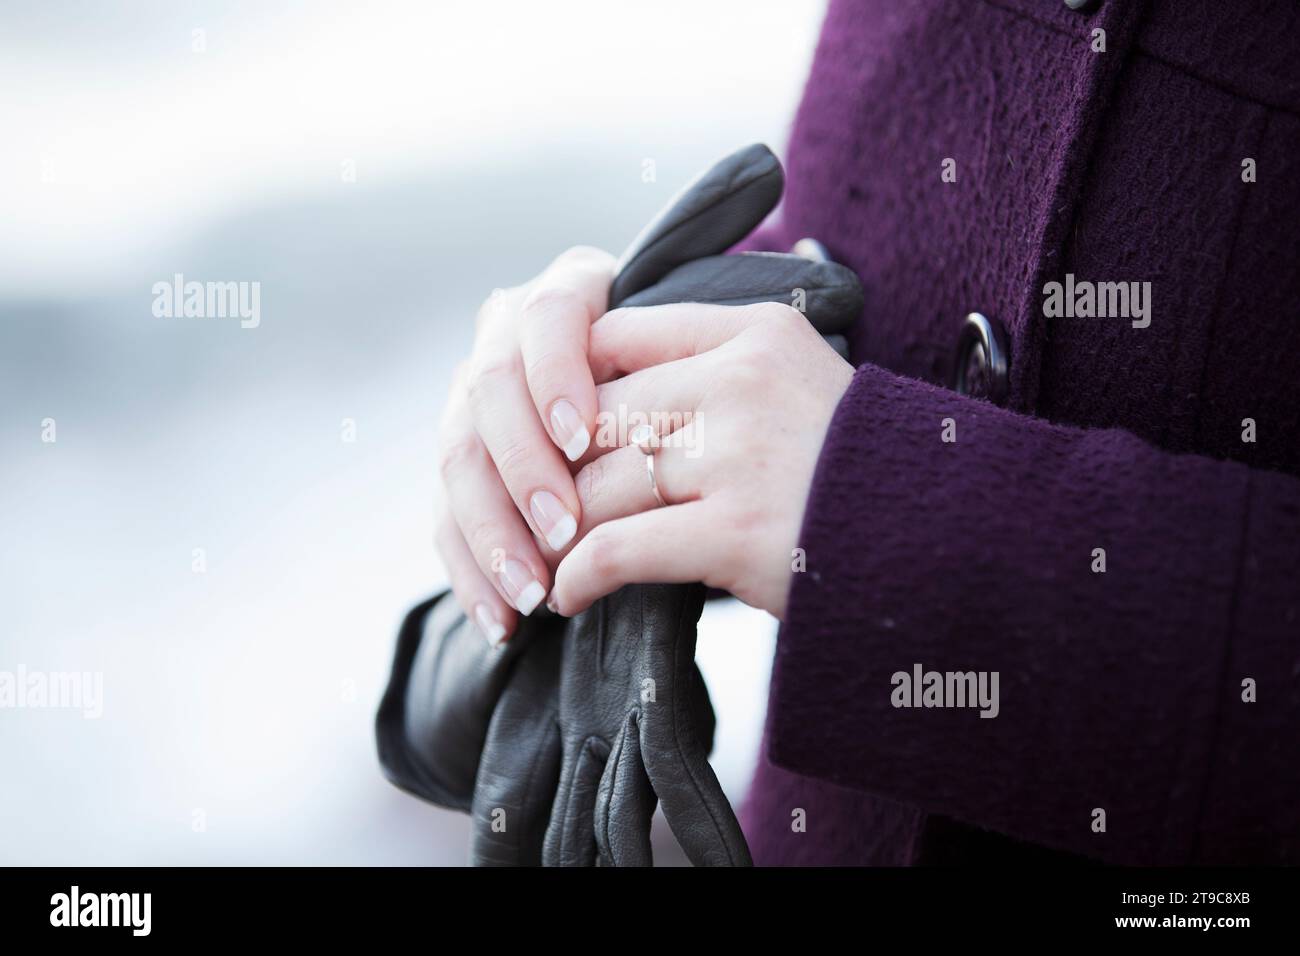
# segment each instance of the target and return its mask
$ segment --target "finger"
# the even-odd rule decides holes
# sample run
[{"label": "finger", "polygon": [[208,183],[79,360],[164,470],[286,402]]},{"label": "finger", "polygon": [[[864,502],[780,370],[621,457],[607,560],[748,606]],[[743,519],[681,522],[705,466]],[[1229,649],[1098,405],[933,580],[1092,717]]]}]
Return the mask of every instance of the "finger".
[{"label": "finger", "polygon": [[546,595],[549,573],[529,531],[504,486],[486,449],[467,422],[461,421],[445,431],[440,456],[440,470],[447,497],[447,505],[479,570],[507,603],[524,615],[530,614]]},{"label": "finger", "polygon": [[707,499],[640,512],[596,527],[572,549],[557,568],[551,599],[557,612],[569,618],[586,609],[596,600],[629,583],[683,583],[699,581],[715,585],[714,574],[727,563],[719,535],[703,533],[701,529],[710,527],[713,505]]},{"label": "finger", "polygon": [[692,440],[699,430],[695,413],[705,395],[716,381],[721,363],[713,353],[653,365],[597,386],[597,398],[599,407],[596,440],[581,461],[584,465],[595,458],[631,443],[632,437],[648,426],[650,435],[656,442],[675,432],[683,432],[682,441]]},{"label": "finger", "polygon": [[501,354],[480,358],[470,375],[468,389],[469,406],[474,430],[489,454],[501,484],[530,528],[554,551],[562,551],[574,537],[578,518],[578,501],[569,469],[536,415],[518,355]]},{"label": "finger", "polygon": [[[583,467],[574,478],[583,514],[578,537],[582,537],[599,525],[630,515],[660,507],[659,501],[655,498],[647,461],[649,457],[640,448],[629,445],[596,458]],[[680,504],[701,497],[702,468],[699,455],[686,442],[677,442],[678,432],[665,437],[653,456],[654,484],[667,504]]]},{"label": "finger", "polygon": [[637,716],[630,713],[616,739],[599,786],[595,813],[594,828],[601,866],[653,866],[650,832],[657,799],[643,762]]},{"label": "finger", "polygon": [[631,372],[702,354],[721,345],[778,314],[788,314],[804,321],[796,310],[776,303],[736,306],[725,306],[696,303],[681,303],[640,308],[614,309],[597,320],[591,329],[589,360],[596,383],[605,383]]},{"label": "finger", "polygon": [[514,631],[518,620],[517,612],[503,600],[495,587],[484,575],[474,558],[454,517],[445,506],[435,534],[436,548],[447,572],[453,593],[461,609],[474,623],[490,645],[496,646],[507,640]]},{"label": "finger", "polygon": [[596,406],[595,387],[586,355],[591,324],[606,310],[608,292],[614,266],[614,257],[598,250],[579,247],[564,254],[546,270],[523,301],[519,317],[519,346],[527,383],[535,409],[553,441],[571,462],[579,459],[589,443],[595,423]]}]

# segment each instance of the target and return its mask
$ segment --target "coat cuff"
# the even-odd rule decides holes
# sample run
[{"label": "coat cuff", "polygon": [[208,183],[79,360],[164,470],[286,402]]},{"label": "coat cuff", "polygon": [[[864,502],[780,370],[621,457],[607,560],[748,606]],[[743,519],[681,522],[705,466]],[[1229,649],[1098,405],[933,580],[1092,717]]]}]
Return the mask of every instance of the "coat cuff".
[{"label": "coat cuff", "polygon": [[[1224,641],[1231,629],[1233,584],[1244,509],[1244,469],[1190,456],[1169,456],[1122,432],[1063,428],[867,365],[858,370],[831,423],[806,507],[800,537],[807,568],[794,576],[773,670],[769,757],[779,766],[1050,846],[1124,862],[1184,859],[1191,853],[1206,771],[1212,761],[1217,713],[1225,702]],[[923,694],[929,672],[963,674],[983,675],[988,704],[928,707]],[[939,698],[950,703],[971,684],[964,678]],[[1107,832],[1094,830],[1097,809],[1106,812]],[[1107,571],[1096,572],[1097,548],[1106,550]]]}]

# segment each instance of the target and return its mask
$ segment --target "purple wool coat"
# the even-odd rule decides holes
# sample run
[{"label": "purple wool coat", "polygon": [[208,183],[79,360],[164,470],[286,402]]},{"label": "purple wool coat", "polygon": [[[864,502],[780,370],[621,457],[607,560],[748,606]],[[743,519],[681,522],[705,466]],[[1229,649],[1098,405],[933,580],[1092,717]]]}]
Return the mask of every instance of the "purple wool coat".
[{"label": "purple wool coat", "polygon": [[[857,372],[831,423],[803,519],[806,571],[795,575],[774,668],[764,750],[742,818],[758,864],[996,863],[1085,857],[1115,863],[1300,863],[1300,3],[1280,0],[1103,0],[1085,14],[1052,0],[832,0],[787,152],[788,187],[780,219],[748,245],[781,250],[810,235],[862,277],[868,307],[850,339]],[[925,670],[999,673],[999,716],[983,720],[975,709],[894,707],[894,673]],[[1010,361],[1002,405],[952,390],[958,332],[973,310],[1004,328]],[[1121,318],[1046,317],[1044,287],[1071,274],[1077,282],[1151,282],[1149,326]]]}]

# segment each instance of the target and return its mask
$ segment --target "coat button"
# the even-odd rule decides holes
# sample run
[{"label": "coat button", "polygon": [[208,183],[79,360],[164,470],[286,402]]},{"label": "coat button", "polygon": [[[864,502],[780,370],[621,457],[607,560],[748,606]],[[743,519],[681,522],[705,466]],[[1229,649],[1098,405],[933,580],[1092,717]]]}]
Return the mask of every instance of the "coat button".
[{"label": "coat button", "polygon": [[1095,4],[1095,0],[1064,0],[1065,4],[1069,9],[1084,12],[1089,11]]},{"label": "coat button", "polygon": [[965,318],[958,342],[953,387],[958,393],[988,400],[1002,406],[1006,401],[1008,389],[1009,355],[1004,331],[999,323],[977,312],[972,312]]}]

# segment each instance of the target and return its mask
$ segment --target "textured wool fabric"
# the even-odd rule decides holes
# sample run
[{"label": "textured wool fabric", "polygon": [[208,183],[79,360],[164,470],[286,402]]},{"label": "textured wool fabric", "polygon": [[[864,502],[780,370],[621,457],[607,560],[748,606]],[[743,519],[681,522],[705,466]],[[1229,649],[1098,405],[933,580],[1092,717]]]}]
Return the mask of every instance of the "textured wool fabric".
[{"label": "textured wool fabric", "polygon": [[[850,338],[857,374],[832,421],[803,520],[807,570],[795,576],[775,662],[764,754],[742,817],[757,863],[1006,863],[1088,859],[1124,863],[1300,862],[1300,188],[1300,10],[1292,0],[1105,0],[1086,15],[1053,0],[832,0],[787,152],[788,189],[779,220],[747,245],[779,250],[812,235],[862,278],[868,306]],[[1008,408],[957,395],[949,387],[962,317],[980,310],[1007,328],[1011,359]],[[982,720],[975,709],[893,707],[891,675],[918,664],[928,670],[999,672],[999,716]],[[1069,275],[1093,282],[1151,282],[1151,325],[1137,329],[1128,318],[1045,318],[1043,284]],[[1257,681],[1257,702],[1243,702],[1244,680]],[[956,182],[943,181],[944,160],[955,160]]]}]

